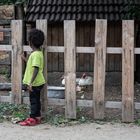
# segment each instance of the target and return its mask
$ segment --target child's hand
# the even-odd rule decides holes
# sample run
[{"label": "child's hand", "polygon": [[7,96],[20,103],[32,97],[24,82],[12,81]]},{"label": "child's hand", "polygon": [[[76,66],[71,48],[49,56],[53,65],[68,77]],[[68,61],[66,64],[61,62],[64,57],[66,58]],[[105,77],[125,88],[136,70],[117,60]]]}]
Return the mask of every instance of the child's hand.
[{"label": "child's hand", "polygon": [[21,53],[21,57],[23,61],[24,60],[26,62],[27,62],[27,58],[26,58],[24,53],[25,52]]},{"label": "child's hand", "polygon": [[31,84],[29,85],[28,85],[27,89],[32,92],[33,91],[32,88],[32,84]]}]

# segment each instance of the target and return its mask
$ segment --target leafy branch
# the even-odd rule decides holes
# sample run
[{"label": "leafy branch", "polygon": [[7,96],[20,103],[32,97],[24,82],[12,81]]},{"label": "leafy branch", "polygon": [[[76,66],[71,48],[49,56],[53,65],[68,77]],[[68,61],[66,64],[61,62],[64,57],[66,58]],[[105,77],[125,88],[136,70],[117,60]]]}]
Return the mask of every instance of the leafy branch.
[{"label": "leafy branch", "polygon": [[128,1],[128,5],[129,6],[125,7],[125,9],[127,12],[127,14],[125,18],[129,19],[133,19],[131,18],[139,20],[140,18],[140,5],[139,4],[135,4],[134,1],[135,0],[130,0]]},{"label": "leafy branch", "polygon": [[0,3],[0,5],[9,5],[19,3],[26,3],[28,1],[26,0],[1,0]]}]

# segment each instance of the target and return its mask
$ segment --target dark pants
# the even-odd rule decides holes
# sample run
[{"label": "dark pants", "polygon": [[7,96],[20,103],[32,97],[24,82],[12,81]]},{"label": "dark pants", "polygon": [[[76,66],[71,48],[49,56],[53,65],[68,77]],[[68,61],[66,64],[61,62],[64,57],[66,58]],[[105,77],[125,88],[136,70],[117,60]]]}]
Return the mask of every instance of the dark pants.
[{"label": "dark pants", "polygon": [[31,110],[30,116],[31,118],[40,117],[41,115],[41,109],[40,94],[42,87],[43,89],[43,84],[42,86],[34,87],[32,87],[32,92],[29,93],[30,100]]}]

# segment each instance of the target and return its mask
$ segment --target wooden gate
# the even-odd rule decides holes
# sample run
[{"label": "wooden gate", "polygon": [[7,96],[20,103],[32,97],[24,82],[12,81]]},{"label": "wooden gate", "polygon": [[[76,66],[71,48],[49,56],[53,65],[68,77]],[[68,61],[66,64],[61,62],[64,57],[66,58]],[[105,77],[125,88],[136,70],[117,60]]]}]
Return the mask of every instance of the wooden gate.
[{"label": "wooden gate", "polygon": [[[93,117],[96,119],[104,119],[104,114],[105,108],[118,108],[122,109],[122,122],[133,122],[134,118],[134,109],[140,109],[140,103],[134,103],[134,54],[140,54],[140,48],[134,48],[134,20],[124,20],[122,23],[122,46],[117,48],[112,46],[113,47],[106,47],[107,33],[107,20],[96,20],[95,41],[95,46],[89,47],[76,46],[75,31],[75,20],[68,20],[64,21],[64,46],[47,46],[47,20],[36,20],[36,28],[40,29],[44,32],[46,37],[45,42],[43,46],[45,63],[44,74],[47,81],[47,52],[53,52],[64,53],[64,63],[65,67],[64,68],[66,84],[65,85],[65,99],[59,99],[47,98],[47,83],[44,88],[44,93],[42,97],[42,103],[43,112],[47,112],[47,105],[65,105],[65,116],[68,118],[76,118],[76,106],[93,107]],[[0,101],[3,102],[7,101],[14,103],[28,103],[28,97],[22,97],[22,66],[21,55],[22,51],[31,51],[31,47],[23,45],[22,41],[24,36],[22,36],[23,32],[22,27],[23,25],[21,20],[13,20],[11,24],[12,30],[12,45],[0,45],[0,51],[4,50],[12,52],[12,97],[7,97],[1,96]],[[94,54],[94,83],[93,100],[76,100],[76,53],[87,53]],[[105,101],[105,87],[106,55],[109,54],[122,54],[122,102],[109,101]]]}]

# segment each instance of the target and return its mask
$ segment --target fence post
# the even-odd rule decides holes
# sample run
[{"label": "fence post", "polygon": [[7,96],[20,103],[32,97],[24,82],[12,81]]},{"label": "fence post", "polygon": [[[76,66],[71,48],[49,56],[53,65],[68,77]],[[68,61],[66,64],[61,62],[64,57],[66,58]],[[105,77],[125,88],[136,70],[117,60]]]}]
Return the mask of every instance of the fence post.
[{"label": "fence post", "polygon": [[23,36],[23,24],[22,20],[12,20],[11,24],[12,32],[12,75],[11,80],[12,78],[12,103],[20,104],[22,101],[21,94],[22,96],[22,62],[21,55],[23,48],[23,40],[22,42]]},{"label": "fence post", "polygon": [[75,39],[75,21],[73,20],[69,21],[67,20],[65,21],[64,22],[64,45],[65,49],[64,56],[64,62],[65,80],[65,114],[66,118],[76,118],[76,56]]},{"label": "fence post", "polygon": [[123,21],[122,32],[123,30],[122,35],[122,45],[123,49],[122,54],[122,121],[125,122],[132,122],[134,119],[134,21],[126,20]]},{"label": "fence post", "polygon": [[104,105],[105,87],[105,76],[106,58],[106,48],[107,30],[107,20],[96,20],[95,38],[95,47],[94,64],[94,85],[93,98],[94,118],[97,119],[103,119],[104,117]]},{"label": "fence post", "polygon": [[36,28],[39,29],[43,31],[45,36],[45,40],[43,46],[44,60],[44,74],[46,82],[46,84],[45,84],[41,94],[41,98],[42,110],[41,108],[42,112],[42,116],[44,116],[44,118],[47,111],[47,20],[37,20],[36,23]]}]

